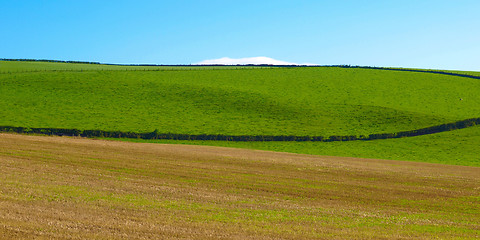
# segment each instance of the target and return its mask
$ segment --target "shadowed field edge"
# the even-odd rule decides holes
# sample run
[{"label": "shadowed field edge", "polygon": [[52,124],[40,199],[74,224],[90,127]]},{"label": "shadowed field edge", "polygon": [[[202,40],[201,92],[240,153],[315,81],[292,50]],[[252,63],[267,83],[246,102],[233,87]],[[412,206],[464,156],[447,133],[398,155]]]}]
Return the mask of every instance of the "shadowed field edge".
[{"label": "shadowed field edge", "polygon": [[366,141],[380,139],[386,139],[410,137],[426,135],[467,128],[480,124],[480,118],[472,118],[468,119],[414,130],[402,131],[395,133],[378,133],[367,135],[350,135],[344,136],[338,135],[334,135],[326,137],[322,136],[305,136],[283,135],[234,135],[212,134],[187,134],[165,133],[160,133],[157,129],[152,132],[146,133],[127,132],[117,131],[91,130],[68,129],[62,128],[34,128],[6,126],[0,126],[0,132],[11,132],[29,134],[39,134],[48,135],[69,136],[92,137],[123,138],[150,139],[181,140],[201,140],[224,141],[235,141],[239,142],[244,141],[316,141],[323,142],[346,141],[358,141],[356,140]]}]

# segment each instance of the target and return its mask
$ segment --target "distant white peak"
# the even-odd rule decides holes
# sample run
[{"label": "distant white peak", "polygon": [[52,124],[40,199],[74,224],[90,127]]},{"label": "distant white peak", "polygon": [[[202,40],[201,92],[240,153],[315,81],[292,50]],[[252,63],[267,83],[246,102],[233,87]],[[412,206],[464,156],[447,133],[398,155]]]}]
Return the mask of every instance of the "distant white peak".
[{"label": "distant white peak", "polygon": [[242,58],[234,59],[226,57],[222,57],[224,58],[217,59],[205,60],[195,64],[198,65],[251,65],[305,65],[314,65],[312,64],[300,64],[283,61],[274,59],[267,57],[260,57]]}]

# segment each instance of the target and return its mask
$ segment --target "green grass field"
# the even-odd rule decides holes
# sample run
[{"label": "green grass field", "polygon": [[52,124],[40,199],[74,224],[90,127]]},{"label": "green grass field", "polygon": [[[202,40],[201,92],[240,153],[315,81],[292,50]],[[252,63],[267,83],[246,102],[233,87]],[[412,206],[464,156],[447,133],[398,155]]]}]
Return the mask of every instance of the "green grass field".
[{"label": "green grass field", "polygon": [[[474,117],[480,117],[480,80],[437,74],[334,67],[288,68],[234,67],[155,67],[33,62],[14,62],[0,61],[0,125],[36,127],[91,129],[150,132],[157,128],[160,132],[193,134],[272,135],[354,135],[411,130]],[[469,128],[463,130],[420,137],[386,140],[325,143],[303,142],[220,142],[162,141],[172,143],[215,145],[312,154],[410,160],[476,166],[480,165],[479,152],[479,128]],[[473,72],[458,72],[473,75],[480,74]]]},{"label": "green grass field", "polygon": [[[475,117],[480,113],[480,97],[477,93],[480,88],[480,80],[432,74],[358,69],[320,68],[226,69],[185,69],[158,71],[105,71],[91,70],[80,72],[41,72],[1,74],[0,110],[3,114],[0,125],[7,125],[31,127],[50,127],[113,130],[144,132],[157,129],[161,132],[200,134],[260,134],[283,135],[340,135],[365,134],[410,130]],[[9,69],[24,62],[7,62],[11,65],[2,68]],[[120,67],[107,65],[107,69]],[[88,67],[96,68],[101,66],[92,65]],[[51,63],[55,66],[65,64]],[[30,63],[24,67],[29,70]]]}]

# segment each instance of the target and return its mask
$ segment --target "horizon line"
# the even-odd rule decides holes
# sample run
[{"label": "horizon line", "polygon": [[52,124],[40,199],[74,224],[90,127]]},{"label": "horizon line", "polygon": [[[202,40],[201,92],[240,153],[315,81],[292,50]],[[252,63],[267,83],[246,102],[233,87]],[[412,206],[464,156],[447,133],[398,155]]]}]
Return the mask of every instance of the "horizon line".
[{"label": "horizon line", "polygon": [[399,70],[424,70],[424,72],[439,71],[456,71],[475,72],[479,72],[475,70],[466,70],[444,69],[425,68],[407,67],[389,67],[361,65],[341,64],[330,64],[332,65],[324,64],[325,65],[317,64],[287,64],[283,65],[271,64],[227,64],[200,64],[196,63],[184,64],[166,64],[144,63],[113,63],[97,62],[74,60],[67,60],[45,59],[13,58],[0,58],[0,61],[11,61],[34,62],[44,62],[61,63],[84,64],[106,65],[115,66],[147,66],[154,67],[169,66],[173,67],[177,66],[190,67],[332,67],[355,68],[384,69]]}]

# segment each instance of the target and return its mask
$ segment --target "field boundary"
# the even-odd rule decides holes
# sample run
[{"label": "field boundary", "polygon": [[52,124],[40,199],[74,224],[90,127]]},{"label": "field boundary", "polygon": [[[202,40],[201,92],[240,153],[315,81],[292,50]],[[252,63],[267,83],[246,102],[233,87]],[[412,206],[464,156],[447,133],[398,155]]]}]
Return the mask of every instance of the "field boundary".
[{"label": "field boundary", "polygon": [[326,137],[324,136],[306,136],[284,135],[235,135],[213,134],[188,134],[160,133],[157,129],[152,132],[143,133],[116,131],[92,130],[86,130],[59,128],[34,128],[6,126],[0,126],[0,132],[10,132],[28,134],[57,135],[58,136],[75,136],[92,138],[96,137],[117,138],[146,139],[181,140],[195,140],[218,141],[235,141],[239,142],[258,141],[314,141],[323,142],[346,141],[364,141],[382,139],[386,139],[410,137],[433,134],[443,132],[471,127],[476,125],[480,125],[480,118],[472,118],[468,119],[424,128],[393,133],[379,133],[367,135],[334,135]]},{"label": "field boundary", "polygon": [[401,68],[381,67],[360,66],[339,65],[335,66],[331,66],[333,67],[346,68],[351,68],[370,69],[377,70],[398,71],[411,72],[426,73],[441,74],[445,75],[461,77],[477,79],[480,79],[480,76],[476,76],[472,75],[457,73],[449,72],[438,70],[429,70],[415,69]]},{"label": "field boundary", "polygon": [[[408,72],[427,73],[438,74],[461,77],[476,79],[480,79],[480,76],[471,75],[451,72],[446,72],[449,70],[432,70],[420,69],[404,68],[382,67],[367,66],[345,65],[278,65],[262,64],[230,65],[209,64],[207,65],[177,64],[118,64],[94,62],[82,61],[67,61],[59,60],[37,59],[12,59],[0,58],[0,61],[6,61],[13,62],[17,61],[22,62],[44,62],[57,63],[80,64],[101,65],[105,66],[146,67],[183,67],[183,70],[190,68],[200,69],[203,68],[208,68],[218,70],[222,68],[244,69],[259,68],[257,69],[268,68],[304,68],[327,67],[349,68],[370,69],[376,70],[399,71]],[[120,69],[116,70],[88,69],[62,69],[64,70],[56,69],[46,69],[44,70],[21,71],[3,72],[0,73],[20,73],[43,72],[73,72],[96,71],[157,71],[176,70],[174,69]],[[219,67],[217,68],[211,68],[213,67]]]}]

